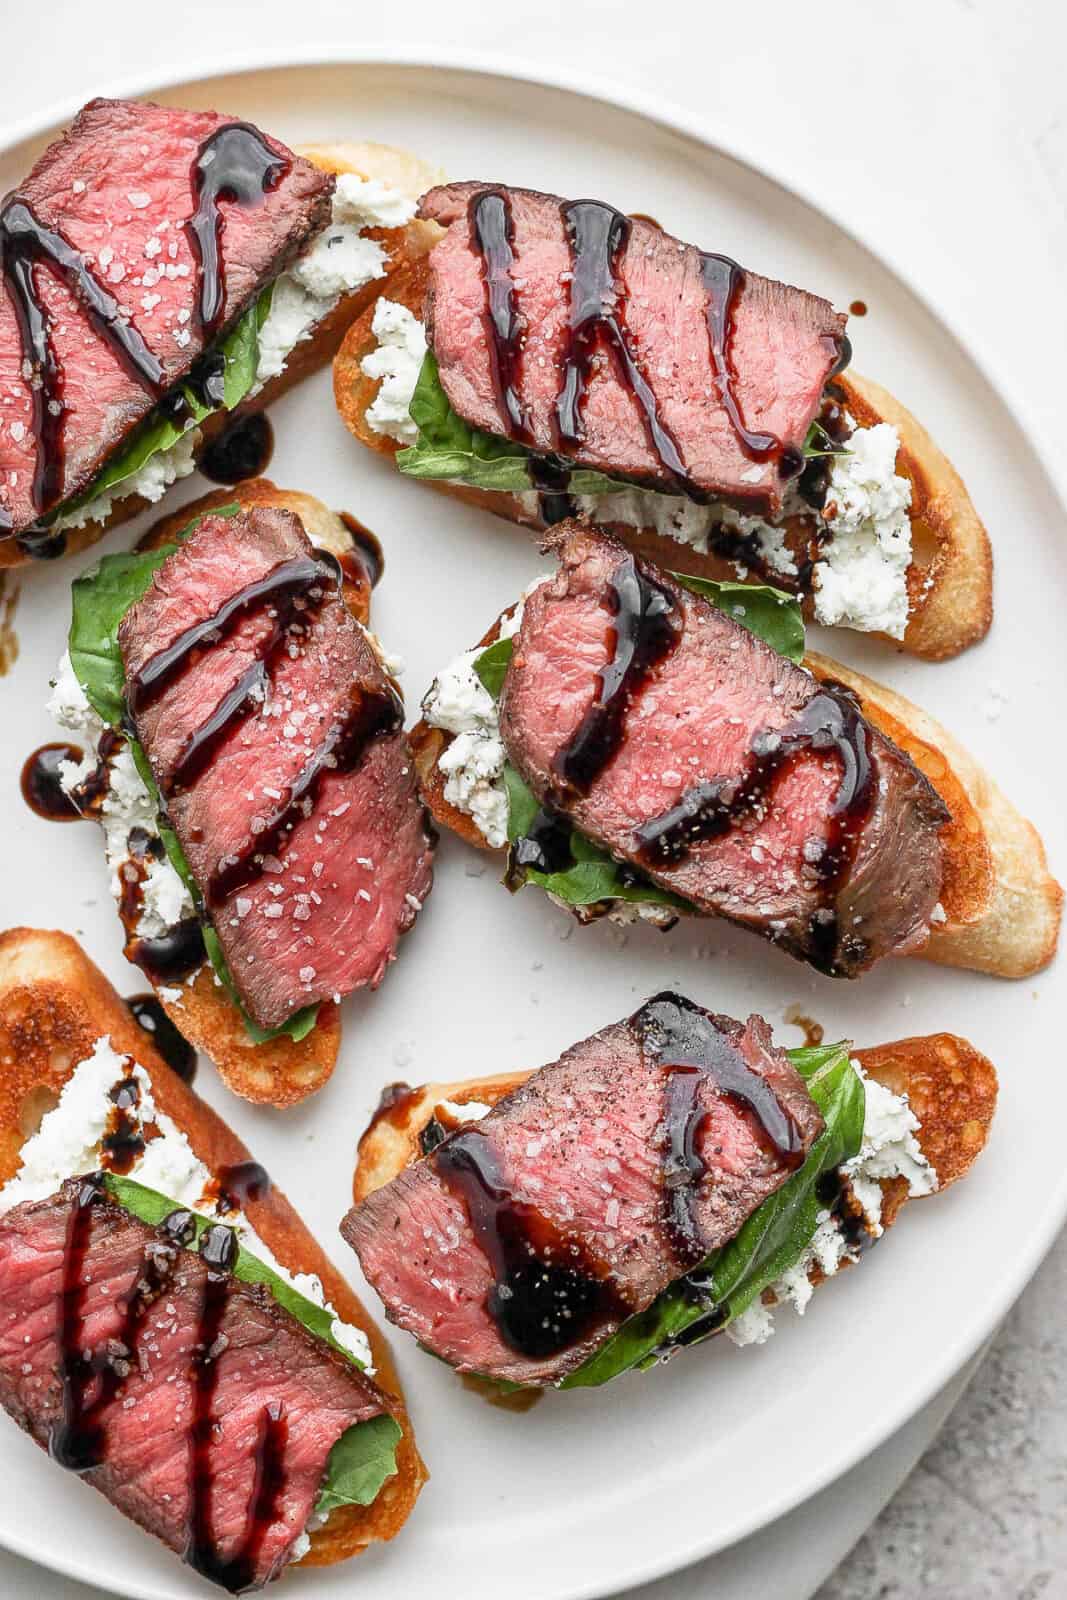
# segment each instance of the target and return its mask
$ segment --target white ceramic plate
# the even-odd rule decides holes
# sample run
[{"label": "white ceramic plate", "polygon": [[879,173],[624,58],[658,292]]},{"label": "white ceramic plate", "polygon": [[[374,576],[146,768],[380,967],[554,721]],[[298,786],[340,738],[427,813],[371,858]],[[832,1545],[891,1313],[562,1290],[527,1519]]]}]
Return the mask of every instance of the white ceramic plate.
[{"label": "white ceramic plate", "polygon": [[[465,1594],[473,1600],[576,1600],[642,1581],[725,1546],[788,1510],[841,1473],[904,1422],[976,1349],[1018,1293],[1067,1211],[1061,1132],[1067,1112],[1053,974],[1013,986],[914,962],[887,963],[857,986],[822,980],[760,942],[711,923],[659,934],[576,928],[531,890],[513,901],[475,853],[445,838],[433,898],[379,994],[346,1003],[343,1059],[318,1098],[285,1116],[254,1110],[226,1095],[206,1065],[198,1083],[282,1184],[344,1270],[359,1275],[336,1230],[349,1196],[355,1142],[384,1084],[537,1065],[667,985],[725,1012],[763,1011],[788,1043],[800,1042],[782,1014],[796,1002],[835,1033],[868,1043],[944,1028],[965,1032],[999,1064],[1003,1093],[992,1145],[968,1183],[912,1211],[882,1249],[819,1295],[803,1322],[785,1315],[769,1345],[741,1352],[719,1340],[655,1372],[593,1391],[551,1396],[521,1417],[489,1407],[401,1335],[394,1342],[431,1480],[400,1539],[348,1566],[302,1575],[301,1592],[326,1600],[356,1582],[367,1599]],[[871,308],[852,328],[857,368],[883,380],[920,414],[966,476],[1002,558],[993,638],[955,663],[929,667],[843,634],[830,647],[925,703],[967,742],[1045,832],[1054,861],[1064,862],[1063,757],[1054,695],[1063,681],[1063,513],[1026,439],[989,382],[929,308],[838,225],[770,180],[681,130],[579,92],[474,71],[367,63],[265,70],[172,88],[157,97],[247,115],[291,142],[369,137],[408,146],[460,177],[500,178],[568,194],[596,193],[765,272]],[[383,538],[388,572],[375,600],[375,628],[407,658],[406,691],[412,712],[436,668],[471,642],[539,567],[522,533],[405,481],[350,439],[334,411],[326,372],[276,406],[273,478],[354,512]],[[55,733],[42,708],[67,627],[69,581],[91,556],[24,574],[14,618],[20,658],[0,688],[5,718],[3,919],[72,930],[125,993],[144,986],[124,960],[95,830],[41,823],[20,802],[16,779],[22,756]],[[0,1543],[116,1593],[164,1598],[207,1593],[198,1580],[4,1423],[0,1428]],[[0,157],[0,188],[14,184],[55,128],[43,126]],[[125,527],[104,548],[125,548],[140,529]],[[203,492],[196,479],[181,486],[173,501]]]}]

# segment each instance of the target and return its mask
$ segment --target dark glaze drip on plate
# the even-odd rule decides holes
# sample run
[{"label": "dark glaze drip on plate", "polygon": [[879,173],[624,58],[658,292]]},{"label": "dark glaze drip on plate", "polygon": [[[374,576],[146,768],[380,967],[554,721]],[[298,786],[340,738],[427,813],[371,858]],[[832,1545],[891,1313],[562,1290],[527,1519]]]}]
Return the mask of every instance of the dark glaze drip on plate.
[{"label": "dark glaze drip on plate", "polygon": [[233,202],[249,208],[261,204],[266,193],[275,188],[292,167],[289,158],[274,151],[252,125],[239,122],[223,126],[205,140],[198,151],[192,167],[192,190],[197,199],[197,210],[184,226],[195,256],[200,265],[198,305],[201,325],[207,337],[215,333],[225,308],[226,280],[221,248],[226,221],[219,202]]},{"label": "dark glaze drip on plate", "polygon": [[508,435],[521,441],[529,440],[529,431],[518,393],[521,368],[521,342],[524,324],[517,312],[511,270],[514,264],[512,212],[507,192],[500,189],[486,189],[474,194],[469,204],[469,222],[471,237],[481,257],[486,293],[485,321],[492,379],[499,413],[508,419]]},{"label": "dark glaze drip on plate", "polygon": [[[50,314],[38,294],[36,275],[43,266],[62,281],[84,311],[97,337],[120,359],[130,375],[156,400],[164,389],[164,370],[113,296],[96,277],[83,256],[63,236],[40,221],[28,203],[15,194],[0,209],[0,271],[17,319],[24,366],[30,369],[32,403],[31,429],[36,449],[32,494],[33,505],[42,513],[61,496],[64,478],[64,405],[65,373],[52,343]],[[11,529],[10,519],[5,516],[0,531]]]},{"label": "dark glaze drip on plate", "polygon": [[808,751],[835,753],[842,772],[830,809],[828,836],[805,866],[821,891],[821,903],[811,922],[812,950],[809,959],[822,970],[834,974],[838,929],[832,903],[836,890],[851,868],[859,838],[876,796],[868,739],[869,731],[854,694],[841,683],[824,681],[788,726],[753,737],[748,771],[740,777],[705,780],[689,789],[673,807],[636,829],[634,837],[643,860],[652,868],[681,861],[698,842],[719,838],[747,819],[761,817],[772,803],[776,785],[799,757]]},{"label": "dark glaze drip on plate", "polygon": [[126,999],[126,1006],[137,1023],[150,1039],[157,1052],[175,1074],[189,1085],[194,1081],[197,1064],[197,1053],[195,1047],[184,1036],[166,1012],[160,1000],[153,994],[141,994]]},{"label": "dark glaze drip on plate", "polygon": [[429,1158],[442,1182],[464,1203],[475,1237],[493,1272],[494,1282],[486,1300],[487,1308],[505,1344],[532,1360],[551,1356],[583,1340],[601,1325],[627,1315],[601,1267],[590,1261],[579,1242],[566,1236],[538,1209],[515,1198],[497,1160],[488,1136],[476,1126],[465,1126],[438,1145]]},{"label": "dark glaze drip on plate", "polygon": [[229,485],[261,475],[267,470],[273,453],[274,437],[270,420],[261,412],[254,412],[234,419],[215,436],[200,455],[197,463],[199,471],[214,482]]},{"label": "dark glaze drip on plate", "polygon": [[709,1078],[719,1094],[738,1105],[750,1119],[757,1136],[781,1164],[793,1170],[804,1160],[804,1142],[797,1126],[766,1080],[745,1061],[734,1039],[715,1025],[715,1020],[680,996],[665,992],[649,1001],[630,1019],[630,1027],[638,1037],[646,1057],[651,1058],[665,1075],[664,1148],[663,1175],[666,1226],[680,1264],[693,1268],[707,1254],[701,1239],[696,1210],[699,1188],[707,1169],[697,1147],[706,1119],[700,1092]]},{"label": "dark glaze drip on plate", "polygon": [[358,581],[356,575],[352,573],[347,563],[354,560],[372,589],[380,582],[386,566],[381,544],[376,535],[356,518],[347,512],[343,512],[338,515],[348,531],[353,547],[351,557],[347,553],[339,558],[343,574],[352,581]]},{"label": "dark glaze drip on plate", "polygon": [[632,555],[627,555],[613,571],[608,596],[615,616],[608,633],[612,656],[599,675],[594,700],[572,737],[554,756],[552,765],[566,792],[585,794],[616,753],[623,738],[623,723],[627,710],[647,682],[655,666],[674,649],[682,633],[676,605],[668,591],[639,568]]},{"label": "dark glaze drip on plate", "polygon": [[242,1210],[249,1200],[255,1201],[266,1198],[271,1189],[271,1179],[265,1168],[255,1161],[249,1160],[244,1162],[220,1166],[217,1170],[207,1192],[209,1197],[214,1196],[217,1214]]},{"label": "dark glaze drip on plate", "polygon": [[45,820],[62,822],[82,819],[82,812],[61,783],[60,767],[63,762],[78,764],[84,759],[84,753],[79,747],[64,743],[50,743],[39,748],[26,759],[21,770],[20,788],[23,799],[35,814]]}]

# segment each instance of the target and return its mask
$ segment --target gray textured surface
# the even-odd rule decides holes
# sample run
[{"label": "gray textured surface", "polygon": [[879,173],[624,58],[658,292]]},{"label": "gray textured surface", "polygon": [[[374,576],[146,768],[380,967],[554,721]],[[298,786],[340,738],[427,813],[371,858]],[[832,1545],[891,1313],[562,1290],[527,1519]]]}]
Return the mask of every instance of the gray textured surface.
[{"label": "gray textured surface", "polygon": [[1067,1421],[1063,1400],[1063,1375],[1067,1359],[1067,1235],[1062,1237],[998,1335],[987,1358],[944,1430],[874,1525],[818,1594],[816,1600],[993,1600],[1064,1600],[1067,1595]]}]

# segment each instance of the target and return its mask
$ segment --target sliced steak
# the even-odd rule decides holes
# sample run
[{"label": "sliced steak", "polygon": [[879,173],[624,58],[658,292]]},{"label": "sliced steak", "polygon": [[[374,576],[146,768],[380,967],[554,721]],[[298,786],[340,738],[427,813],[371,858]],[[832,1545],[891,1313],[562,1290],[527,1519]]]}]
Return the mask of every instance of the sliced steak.
[{"label": "sliced steak", "polygon": [[[18,533],[89,484],[109,455],[297,253],[309,236],[327,223],[334,180],[276,140],[222,115],[123,101],[95,100],[85,107],[64,137],[48,149],[0,211],[0,392],[4,397],[0,444],[0,510],[3,526]],[[48,356],[26,346],[24,321],[34,300],[44,318]],[[217,286],[217,305],[203,307],[201,291]],[[200,245],[190,223],[204,201]],[[196,170],[202,151],[206,162],[202,187]],[[209,199],[222,181],[217,207]]]},{"label": "sliced steak", "polygon": [[766,513],[779,509],[785,479],[801,470],[803,445],[828,377],[846,360],[845,320],[826,300],[738,268],[736,263],[679,241],[648,221],[628,218],[597,201],[571,201],[523,189],[467,183],[431,189],[422,199],[420,213],[449,229],[429,257],[428,333],[446,394],[455,412],[479,429],[513,438],[541,453],[557,452],[581,465],[701,499],[722,496]]},{"label": "sliced steak", "polygon": [[350,1211],[341,1228],[392,1319],[459,1369],[526,1384],[552,1383],[576,1368],[629,1316],[646,1308],[662,1290],[735,1236],[746,1219],[802,1163],[824,1123],[789,1059],[772,1045],[768,1025],[755,1015],[744,1024],[709,1013],[676,995],[663,994],[648,1002],[627,1021],[606,1028],[536,1073],[477,1123],[469,1124]]},{"label": "sliced steak", "polygon": [[119,634],[135,726],[248,1012],[262,1027],[275,1027],[306,1004],[378,982],[432,884],[432,842],[418,794],[398,697],[364,631],[345,608],[334,573],[315,554],[297,518],[288,512],[259,508],[228,518],[209,516],[157,573],[145,596],[125,616]]},{"label": "sliced steak", "polygon": [[930,784],[904,753],[866,723],[846,689],[817,682],[717,608],[627,553],[609,537],[571,522],[554,535],[560,572],[528,597],[501,699],[501,732],[511,760],[542,802],[566,811],[578,829],[705,913],[723,915],[762,934],[832,975],[853,976],[884,955],[906,953],[924,941],[941,886],[940,829],[949,814]]},{"label": "sliced steak", "polygon": [[0,1219],[0,1401],[17,1423],[64,1465],[83,1473],[113,1504],[204,1573],[233,1591],[261,1585],[284,1568],[312,1510],[331,1448],[348,1428],[382,1413],[388,1405],[374,1384],[279,1306],[265,1286],[243,1284],[221,1269],[232,1248],[232,1230],[210,1229],[207,1258],[174,1242],[189,1214],[176,1212],[173,1230],[149,1228],[102,1194],[93,1180],[71,1180],[57,1196],[19,1206]]}]

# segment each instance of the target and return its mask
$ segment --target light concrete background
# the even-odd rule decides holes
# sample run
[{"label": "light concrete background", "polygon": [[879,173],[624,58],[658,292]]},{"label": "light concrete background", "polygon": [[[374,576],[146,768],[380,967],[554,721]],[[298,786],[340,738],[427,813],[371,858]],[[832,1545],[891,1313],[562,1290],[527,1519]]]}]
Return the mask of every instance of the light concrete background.
[{"label": "light concrete background", "polygon": [[[710,137],[742,138],[772,170],[808,188],[910,274],[918,271],[935,301],[955,306],[1013,382],[1046,442],[1062,435],[1064,358],[1067,354],[1067,93],[1064,86],[1067,10],[1059,0],[860,0],[828,9],[775,0],[747,9],[727,0],[675,0],[654,7],[631,0],[460,0],[407,0],[402,15],[349,1],[185,0],[181,7],[113,0],[104,8],[75,0],[40,0],[4,13],[5,93],[0,122],[14,122],[63,97],[86,96],[123,76],[170,72],[174,63],[236,62],[249,43],[396,44],[404,51],[492,50],[548,68],[566,62],[641,88],[662,84],[665,103],[700,116]],[[640,1592],[631,1600],[807,1600],[818,1589],[818,1600],[1067,1600],[1067,1325],[1067,1238],[1061,1240],[993,1343],[987,1359],[935,1443],[832,1578],[819,1582],[900,1481],[953,1402],[952,1388],[850,1478],[743,1547]],[[103,1600],[103,1596],[0,1553],[0,1595],[30,1600]],[[1000,262],[1009,312],[988,300],[988,276],[968,269],[991,252]]]}]

